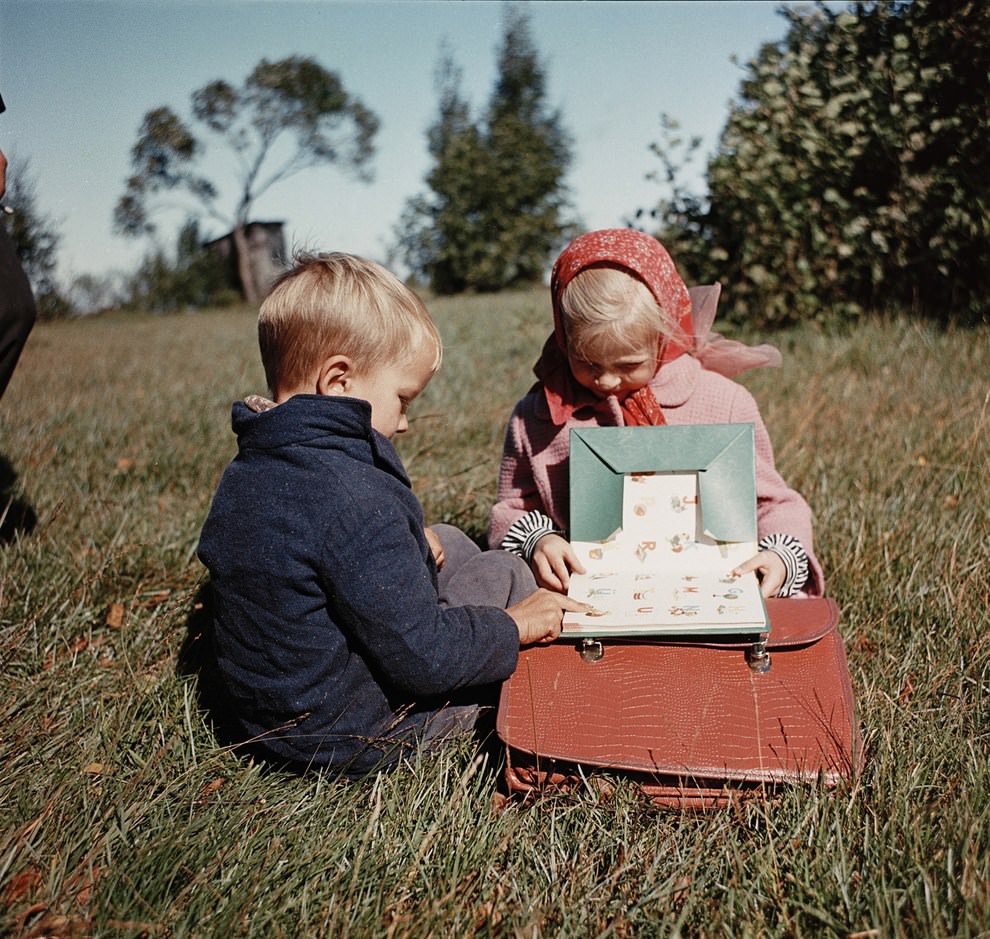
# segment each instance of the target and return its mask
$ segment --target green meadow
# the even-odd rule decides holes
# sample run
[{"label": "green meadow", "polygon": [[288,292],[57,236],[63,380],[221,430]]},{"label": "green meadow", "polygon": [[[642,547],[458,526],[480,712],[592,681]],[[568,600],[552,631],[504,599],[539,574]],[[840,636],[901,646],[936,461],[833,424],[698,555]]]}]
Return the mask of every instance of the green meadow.
[{"label": "green meadow", "polygon": [[[810,501],[830,595],[838,601],[864,740],[865,762],[860,776],[833,790],[811,785],[766,792],[710,814],[681,814],[654,807],[623,781],[519,804],[496,798],[498,762],[478,757],[468,741],[384,776],[353,782],[282,775],[241,759],[217,744],[198,702],[196,682],[178,663],[205,574],[195,555],[198,533],[220,474],[235,451],[228,415],[232,400],[264,389],[251,309],[169,316],[110,316],[37,325],[0,407],[0,452],[5,464],[0,575],[0,934],[18,937],[110,936],[683,937],[988,937],[990,926],[990,329],[943,331],[911,320],[870,320],[835,336],[808,327],[777,335],[785,367],[742,376],[760,403],[784,477]],[[398,444],[430,522],[450,521],[477,537],[485,531],[507,413],[532,381],[531,366],[550,327],[545,291],[437,300],[431,304],[446,345],[442,370],[413,407],[411,430]]]}]

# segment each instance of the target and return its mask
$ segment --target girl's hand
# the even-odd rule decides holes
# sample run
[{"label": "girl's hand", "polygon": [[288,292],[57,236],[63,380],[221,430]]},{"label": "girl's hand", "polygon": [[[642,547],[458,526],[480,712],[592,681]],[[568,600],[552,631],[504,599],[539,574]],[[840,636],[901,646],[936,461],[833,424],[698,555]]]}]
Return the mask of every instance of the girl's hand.
[{"label": "girl's hand", "polygon": [[557,534],[549,534],[539,540],[532,554],[531,564],[535,578],[539,586],[562,593],[566,593],[569,585],[569,578],[572,571],[581,574],[586,572],[569,542]]},{"label": "girl's hand", "polygon": [[425,536],[434,558],[437,570],[441,569],[444,563],[445,557],[442,545],[438,537],[431,528],[425,526],[424,530]]},{"label": "girl's hand", "polygon": [[784,583],[787,573],[783,560],[772,550],[763,550],[753,557],[735,568],[732,575],[740,575],[752,571],[756,571],[760,581],[761,591],[764,598],[776,597]]}]

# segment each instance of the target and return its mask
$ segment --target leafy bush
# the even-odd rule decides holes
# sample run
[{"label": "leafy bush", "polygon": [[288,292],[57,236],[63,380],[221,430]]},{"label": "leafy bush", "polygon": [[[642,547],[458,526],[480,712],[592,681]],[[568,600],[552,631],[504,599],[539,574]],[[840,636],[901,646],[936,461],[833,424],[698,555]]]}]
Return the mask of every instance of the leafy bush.
[{"label": "leafy bush", "polygon": [[801,320],[851,320],[866,311],[895,308],[942,322],[976,322],[986,318],[990,276],[990,169],[986,138],[990,57],[990,7],[973,1],[950,5],[918,0],[908,3],[857,3],[837,14],[825,7],[784,9],[790,28],[783,42],[765,45],[751,63],[708,171],[708,202],[678,196],[661,210],[661,238],[676,242],[679,259],[693,280],[720,280],[726,285],[726,314],[759,325],[782,325]]}]

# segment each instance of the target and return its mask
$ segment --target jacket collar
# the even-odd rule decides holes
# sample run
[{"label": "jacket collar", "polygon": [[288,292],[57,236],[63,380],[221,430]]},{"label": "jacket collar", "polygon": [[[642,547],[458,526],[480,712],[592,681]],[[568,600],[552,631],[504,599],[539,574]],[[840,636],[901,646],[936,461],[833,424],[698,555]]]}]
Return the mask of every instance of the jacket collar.
[{"label": "jacket collar", "polygon": [[388,439],[373,429],[371,422],[371,404],[361,399],[345,397],[299,394],[268,410],[257,412],[240,400],[232,405],[232,427],[237,436],[239,449],[242,453],[253,450],[271,450],[299,446],[322,450],[340,451],[353,458],[372,464],[393,474],[409,487],[410,482],[395,448]]},{"label": "jacket collar", "polygon": [[682,407],[694,392],[701,374],[702,367],[699,361],[689,354],[683,354],[661,368],[651,382],[651,387],[661,407]]}]

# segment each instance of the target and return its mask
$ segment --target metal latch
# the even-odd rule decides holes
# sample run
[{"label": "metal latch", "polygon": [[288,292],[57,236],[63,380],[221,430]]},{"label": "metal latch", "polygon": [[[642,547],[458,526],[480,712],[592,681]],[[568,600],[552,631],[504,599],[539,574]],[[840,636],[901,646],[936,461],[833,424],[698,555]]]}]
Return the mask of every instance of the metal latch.
[{"label": "metal latch", "polygon": [[583,661],[593,663],[600,661],[604,656],[604,648],[600,640],[589,638],[582,639],[578,650]]},{"label": "metal latch", "polygon": [[767,638],[764,634],[756,641],[752,645],[747,653],[747,662],[751,670],[758,673],[765,673],[769,671],[771,667],[771,657],[767,647]]}]

